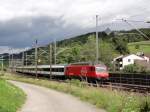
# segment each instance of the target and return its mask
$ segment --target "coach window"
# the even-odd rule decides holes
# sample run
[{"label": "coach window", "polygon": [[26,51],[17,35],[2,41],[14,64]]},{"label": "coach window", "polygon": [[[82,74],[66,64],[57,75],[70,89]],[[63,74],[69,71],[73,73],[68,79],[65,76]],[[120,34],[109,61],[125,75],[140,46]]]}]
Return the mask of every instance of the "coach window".
[{"label": "coach window", "polygon": [[57,68],[55,68],[55,72],[57,72]]},{"label": "coach window", "polygon": [[46,71],[50,71],[50,68],[46,68]]},{"label": "coach window", "polygon": [[59,72],[61,72],[61,68],[59,68]]},{"label": "coach window", "polygon": [[57,72],[59,72],[59,68],[57,68]]},{"label": "coach window", "polygon": [[64,68],[61,68],[61,72],[64,72]]},{"label": "coach window", "polygon": [[55,72],[55,68],[52,68],[52,71]]},{"label": "coach window", "polygon": [[57,72],[59,72],[59,68],[57,68]]},{"label": "coach window", "polygon": [[55,73],[57,71],[55,67],[54,70]]},{"label": "coach window", "polygon": [[57,72],[56,68],[54,68],[54,72]]}]

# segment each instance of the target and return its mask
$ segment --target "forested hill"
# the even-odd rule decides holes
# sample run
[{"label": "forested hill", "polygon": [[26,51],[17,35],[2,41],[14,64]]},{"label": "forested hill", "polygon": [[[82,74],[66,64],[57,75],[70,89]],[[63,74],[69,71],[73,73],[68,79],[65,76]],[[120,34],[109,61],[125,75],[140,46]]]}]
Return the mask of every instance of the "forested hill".
[{"label": "forested hill", "polygon": [[[57,42],[57,63],[69,63],[81,61],[94,61],[95,59],[95,50],[96,52],[95,43],[95,32],[90,32],[92,33],[89,33],[74,37],[69,39],[65,39]],[[128,43],[135,42],[145,41],[146,39],[135,30],[132,30],[128,31],[118,31],[112,32],[108,34],[104,32],[99,32],[99,44],[100,60],[104,62],[105,64],[110,65],[111,62],[113,58],[117,56],[122,54],[126,54],[130,53],[130,50],[128,48]],[[146,28],[144,29],[140,29],[143,33],[150,37],[150,29]],[[41,62],[42,64],[42,61]]]},{"label": "forested hill", "polygon": [[[96,41],[95,37],[95,33],[92,32],[90,33],[74,37],[69,39],[65,39],[57,42],[56,57],[56,64],[70,63],[79,62],[95,61],[96,53],[95,41]],[[146,39],[142,36],[135,30],[131,30],[129,31],[118,31],[112,32],[108,34],[104,32],[99,32],[99,60],[105,63],[106,65],[111,66],[111,61],[112,63],[113,58],[119,55],[126,54],[130,53],[131,51],[134,47],[132,45],[134,44],[129,44],[127,43],[145,41]],[[38,60],[40,60],[41,61],[37,63],[40,65],[41,64],[49,64],[49,60],[48,54],[43,54],[43,49],[42,51],[39,47],[38,52]],[[141,29],[141,31],[147,35],[149,38],[150,36],[150,29],[146,28],[148,29]],[[30,55],[31,53],[33,56],[34,52],[36,50],[32,49],[26,54]],[[49,52],[49,47],[48,45],[42,48],[48,52]],[[53,64],[54,62],[54,44],[53,46]],[[34,60],[34,56],[33,57],[33,59],[29,60],[30,63],[28,64],[33,63],[30,61]],[[128,49],[128,45],[130,45],[130,47]]]},{"label": "forested hill", "polygon": [[[104,32],[99,32],[99,38],[105,39],[105,40],[116,37],[116,38],[120,37],[118,38],[123,38],[126,42],[130,43],[131,42],[136,42],[148,40],[145,38],[138,32],[134,29],[133,30],[125,31],[121,30],[123,31],[113,31],[109,34],[108,34]],[[94,35],[95,35],[95,32],[90,32],[92,33],[83,34],[79,36],[74,37],[67,39],[62,40],[58,42],[58,45],[67,45],[75,42],[84,44],[87,42],[89,36]],[[141,28],[140,31],[141,31],[145,34],[150,38],[150,28]]]}]

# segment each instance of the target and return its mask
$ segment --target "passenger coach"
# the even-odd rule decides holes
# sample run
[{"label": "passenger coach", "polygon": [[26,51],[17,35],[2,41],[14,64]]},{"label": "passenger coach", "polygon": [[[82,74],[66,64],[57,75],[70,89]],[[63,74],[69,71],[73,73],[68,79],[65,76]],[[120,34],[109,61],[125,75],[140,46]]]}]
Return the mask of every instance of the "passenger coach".
[{"label": "passenger coach", "polygon": [[[53,65],[51,66],[52,68],[51,67],[52,72],[51,72],[53,76],[64,76],[65,66],[66,65]],[[16,68],[16,72],[25,73],[31,74],[35,74],[36,73],[35,68],[35,66],[21,66],[23,67],[18,67]],[[37,68],[37,74],[42,75],[49,76],[50,72],[50,65],[38,65]]]}]

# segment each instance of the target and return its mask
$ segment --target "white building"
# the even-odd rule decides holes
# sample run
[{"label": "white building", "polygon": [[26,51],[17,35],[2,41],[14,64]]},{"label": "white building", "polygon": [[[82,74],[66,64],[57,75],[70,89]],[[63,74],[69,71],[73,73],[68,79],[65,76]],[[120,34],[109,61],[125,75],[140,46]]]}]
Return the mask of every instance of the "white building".
[{"label": "white building", "polygon": [[149,62],[150,60],[148,57],[144,56],[138,56],[134,54],[129,54],[131,55],[126,55],[124,56],[122,55],[118,57],[114,58],[113,62],[115,65],[116,70],[121,70],[122,69],[127,65],[134,64],[136,60],[144,61]]}]

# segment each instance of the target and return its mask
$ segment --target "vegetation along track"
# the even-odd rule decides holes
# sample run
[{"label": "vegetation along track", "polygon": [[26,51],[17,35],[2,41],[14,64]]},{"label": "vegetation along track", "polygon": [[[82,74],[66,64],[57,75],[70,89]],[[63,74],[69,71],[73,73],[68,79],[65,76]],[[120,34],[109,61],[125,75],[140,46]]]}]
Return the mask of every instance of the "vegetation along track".
[{"label": "vegetation along track", "polygon": [[[110,73],[110,77],[109,80],[94,82],[95,83],[87,82],[84,80],[82,82],[73,80],[65,80],[53,78],[49,80],[57,81],[65,83],[78,84],[80,83],[81,86],[88,85],[88,86],[99,87],[107,88],[112,89],[116,89],[128,91],[143,93],[150,93],[150,75],[144,74],[132,74],[116,73]],[[17,73],[18,75],[22,75],[21,73]],[[45,78],[45,77],[41,76],[41,77],[38,78]],[[29,75],[24,74],[27,76],[32,76],[28,74]],[[33,75],[32,75],[33,77],[35,76]],[[48,78],[47,76],[46,79],[47,78]]]}]

